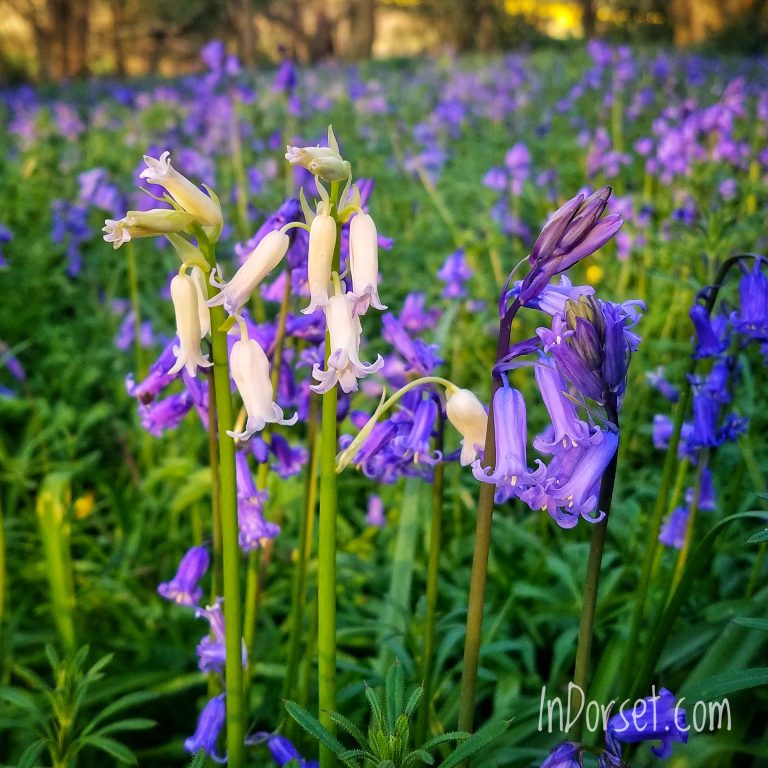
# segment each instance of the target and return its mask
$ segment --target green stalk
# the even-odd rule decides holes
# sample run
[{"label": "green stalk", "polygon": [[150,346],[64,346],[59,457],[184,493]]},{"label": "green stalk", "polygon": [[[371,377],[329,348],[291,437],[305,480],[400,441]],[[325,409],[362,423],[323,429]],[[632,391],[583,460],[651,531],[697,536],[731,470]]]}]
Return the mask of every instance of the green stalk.
[{"label": "green stalk", "polygon": [[[573,683],[586,695],[588,682],[590,654],[594,627],[601,566],[614,487],[619,453],[618,447],[601,480],[598,509],[606,514],[603,520],[593,526],[591,538],[575,662]],[[618,427],[618,415],[615,401],[606,404],[607,418]],[[581,734],[582,724],[580,717],[574,724],[569,734],[578,740]],[[578,708],[574,698],[578,695],[575,687],[572,691],[571,710]]]},{"label": "green stalk", "polygon": [[[245,768],[245,714],[242,657],[241,652],[242,630],[240,573],[240,553],[238,541],[238,520],[234,441],[226,432],[234,427],[226,331],[220,330],[227,317],[221,306],[210,309],[211,318],[212,352],[219,453],[220,508],[222,539],[222,561],[226,663],[225,667],[227,730],[226,736],[229,768]],[[214,247],[208,244],[206,255],[211,266],[215,263]],[[214,286],[208,285],[208,295],[211,299],[219,292]]]},{"label": "green stalk", "polygon": [[77,648],[74,620],[75,599],[70,555],[69,530],[66,520],[66,510],[70,502],[69,476],[63,473],[53,473],[45,476],[36,504],[36,511],[44,551],[45,571],[48,579],[53,617],[62,647],[68,656],[73,655]]},{"label": "green stalk", "polygon": [[683,544],[679,552],[669,591],[670,596],[677,587],[685,567],[690,551],[699,505],[701,487],[703,472],[706,466],[708,451],[703,451],[699,458],[695,478],[693,499],[689,508],[689,512]]},{"label": "green stalk", "polygon": [[308,424],[308,443],[309,449],[308,470],[305,485],[303,512],[300,524],[297,552],[298,559],[293,572],[291,601],[289,645],[283,695],[284,699],[293,699],[297,679],[301,649],[304,610],[306,597],[306,576],[311,544],[310,533],[315,512],[316,497],[316,458],[318,454],[316,449],[317,415],[318,397],[311,397]]},{"label": "green stalk", "polygon": [[[418,716],[415,740],[416,745],[424,743],[428,739],[432,692],[432,676],[433,672],[439,571],[442,536],[445,464],[441,461],[435,467],[432,484],[432,513],[430,531],[429,557],[426,590],[426,612],[422,655],[421,676],[424,692]],[[438,420],[435,448],[439,451],[443,451],[444,421],[440,413]]]},{"label": "green stalk", "polygon": [[[319,533],[318,552],[318,648],[319,720],[330,731],[334,733],[335,727],[330,715],[336,708],[336,561],[337,509],[338,501],[336,468],[337,434],[337,387],[333,387],[322,395],[320,466]],[[333,751],[320,744],[320,768],[335,768],[336,760]],[[338,271],[340,260],[341,223],[337,221],[337,235],[332,270]],[[339,182],[332,182],[330,194],[333,215],[337,215],[336,206],[339,195]],[[330,334],[326,329],[325,356],[326,369],[332,352]]]},{"label": "green stalk", "polygon": [[419,496],[423,482],[418,478],[409,477],[404,480],[401,506],[397,533],[393,555],[390,581],[384,613],[381,621],[380,640],[380,649],[378,663],[380,674],[385,677],[388,666],[393,662],[392,654],[386,640],[394,635],[404,636],[407,629],[407,617],[410,613],[410,602],[414,568],[419,514]]},{"label": "green stalk", "polygon": [[208,449],[212,483],[211,490],[212,538],[213,562],[211,588],[211,604],[220,595],[223,582],[222,563],[222,533],[220,499],[221,498],[219,468],[219,456],[217,434],[216,390],[214,378],[211,374],[208,378],[209,385],[208,398],[208,417],[209,421],[208,440]]},{"label": "green stalk", "polygon": [[5,523],[3,514],[2,499],[2,495],[0,492],[0,648],[3,647],[4,634],[3,633],[6,602],[7,588],[6,553],[5,534]]}]

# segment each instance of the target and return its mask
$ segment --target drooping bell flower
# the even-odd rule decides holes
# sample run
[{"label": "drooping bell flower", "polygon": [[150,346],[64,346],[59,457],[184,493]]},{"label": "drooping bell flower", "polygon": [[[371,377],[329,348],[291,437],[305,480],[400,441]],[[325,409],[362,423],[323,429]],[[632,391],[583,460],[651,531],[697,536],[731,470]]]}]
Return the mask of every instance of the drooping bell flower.
[{"label": "drooping bell flower", "polygon": [[191,214],[198,223],[206,227],[211,227],[219,233],[223,223],[221,207],[217,200],[207,194],[196,185],[172,167],[170,160],[170,152],[165,150],[158,159],[145,155],[144,160],[147,168],[141,172],[140,178],[145,179],[151,184],[156,184],[164,187],[174,200],[186,213]]},{"label": "drooping bell flower", "polygon": [[[711,511],[717,509],[717,497],[713,482],[712,473],[709,468],[705,468],[702,472],[698,500],[698,507],[700,510]],[[686,490],[685,499],[688,505],[693,503],[695,492],[695,488],[691,487]]]},{"label": "drooping bell flower", "polygon": [[159,437],[166,431],[175,429],[194,405],[193,399],[187,391],[183,391],[158,400],[139,404],[139,414],[142,426],[151,435]]},{"label": "drooping bell flower", "polygon": [[310,387],[312,391],[321,394],[328,391],[338,383],[344,392],[349,393],[358,390],[358,380],[381,369],[384,361],[380,354],[374,363],[367,364],[360,361],[359,352],[361,329],[359,319],[353,315],[353,300],[349,294],[339,293],[329,299],[325,311],[330,340],[331,353],[327,362],[327,369],[323,371],[317,362],[313,367],[313,376],[319,383]]},{"label": "drooping bell flower", "polygon": [[263,513],[264,505],[267,499],[267,492],[258,490],[253,480],[245,453],[238,451],[236,455],[236,469],[238,512],[238,539],[240,548],[244,552],[249,552],[263,548],[266,542],[275,538],[280,533],[280,527],[275,523],[265,520]]},{"label": "drooping bell flower", "polygon": [[553,427],[553,433],[550,441],[538,437],[534,439],[534,446],[540,453],[551,454],[557,445],[564,447],[573,446],[586,443],[590,436],[589,425],[577,417],[575,405],[565,394],[567,389],[564,379],[555,368],[541,361],[534,369],[535,378]]},{"label": "drooping bell flower", "polygon": [[704,391],[700,389],[694,392],[693,401],[693,431],[689,441],[692,448],[716,447],[720,442],[717,432],[717,423],[721,407],[717,400]]},{"label": "drooping bell flower", "polygon": [[309,760],[305,760],[299,753],[295,746],[285,737],[276,734],[270,736],[267,740],[267,745],[271,755],[277,766],[281,768],[294,761],[298,768],[317,768],[318,764],[317,761]]},{"label": "drooping bell flower", "polygon": [[528,468],[526,451],[527,437],[527,428],[525,400],[518,390],[508,386],[502,386],[496,392],[493,399],[496,457],[495,469],[483,467],[480,458],[474,461],[472,467],[475,478],[482,482],[487,482],[502,486],[509,486],[515,494],[541,481],[546,473],[546,469],[541,461],[537,460],[538,468],[533,472]]},{"label": "drooping bell flower", "polygon": [[118,220],[107,219],[102,230],[105,234],[102,238],[116,249],[133,239],[180,232],[190,227],[194,220],[194,216],[189,213],[172,209],[153,209],[148,211],[128,211],[122,219]]},{"label": "drooping bell flower", "polygon": [[198,291],[193,278],[184,273],[174,276],[171,282],[170,290],[176,316],[177,335],[180,343],[172,349],[176,357],[176,363],[169,369],[168,374],[175,374],[185,367],[190,376],[195,376],[198,367],[208,367],[212,365],[202,354],[200,349],[201,331]]},{"label": "drooping bell flower", "polygon": [[286,149],[285,159],[293,166],[299,165],[325,181],[329,182],[346,180],[350,172],[350,164],[342,158],[337,149],[329,147],[297,147],[288,145]]},{"label": "drooping bell flower", "polygon": [[226,763],[228,757],[219,755],[217,744],[219,735],[225,723],[226,715],[225,694],[220,694],[207,702],[199,717],[196,729],[193,735],[185,740],[184,749],[191,754],[202,750],[216,762],[222,764]]},{"label": "drooping bell flower", "polygon": [[378,238],[375,223],[369,214],[357,213],[350,222],[349,235],[350,269],[352,280],[352,294],[357,301],[355,308],[356,312],[361,315],[367,311],[369,305],[384,311],[387,307],[381,303],[378,293]]},{"label": "drooping bell flower", "polygon": [[582,764],[581,748],[577,744],[570,742],[566,742],[557,746],[549,755],[541,765],[540,768],[582,768]]},{"label": "drooping bell flower", "polygon": [[[209,623],[209,633],[204,636],[198,644],[196,651],[198,658],[198,667],[203,672],[220,673],[224,671],[226,662],[225,619],[221,606],[223,598],[217,598],[213,605],[197,609],[195,613],[196,617],[206,619]],[[244,640],[241,645],[241,661],[244,668],[247,664],[247,653]]]},{"label": "drooping bell flower", "polygon": [[389,312],[382,316],[382,327],[384,339],[393,345],[408,364],[410,368],[423,376],[431,375],[435,368],[443,362],[437,354],[439,347],[435,344],[428,344],[421,339],[413,336],[407,331],[402,322]]},{"label": "drooping bell flower", "polygon": [[202,269],[197,266],[193,266],[190,270],[190,275],[194,282],[198,297],[197,303],[200,326],[200,338],[202,339],[210,333],[211,325],[209,308],[206,302],[206,295],[207,289],[205,283],[205,275]]},{"label": "drooping bell flower", "polygon": [[258,431],[262,430],[267,422],[290,426],[296,423],[298,414],[289,419],[284,418],[283,410],[273,401],[273,389],[270,377],[269,361],[259,343],[253,339],[248,338],[247,332],[243,330],[241,337],[233,346],[230,355],[230,372],[240,394],[247,413],[245,429],[238,433],[230,430],[226,433],[236,439],[245,440]]},{"label": "drooping bell flower", "polygon": [[600,440],[588,446],[580,456],[570,476],[564,483],[547,489],[547,510],[561,527],[570,528],[578,522],[579,516],[595,524],[603,519],[604,511],[597,509],[599,485],[603,475],[616,452],[618,445],[618,435],[611,431],[604,431]]},{"label": "drooping bell flower", "polygon": [[446,392],[446,414],[449,421],[459,432],[462,436],[460,462],[463,467],[473,463],[484,449],[488,418],[485,408],[472,391],[465,389],[455,389]]},{"label": "drooping bell flower", "polygon": [[610,718],[607,725],[606,738],[609,748],[615,754],[620,755],[619,743],[636,743],[659,739],[661,744],[651,750],[657,758],[666,758],[671,754],[673,741],[688,743],[688,730],[686,724],[686,712],[677,703],[673,694],[667,688],[662,688],[659,694],[646,698],[635,708],[629,712],[622,711]]},{"label": "drooping bell flower", "polygon": [[731,315],[731,322],[738,332],[758,340],[768,340],[768,279],[762,269],[766,262],[762,259],[756,259],[751,272],[745,269],[739,284],[740,304],[739,309]]},{"label": "drooping bell flower", "polygon": [[308,263],[308,279],[310,294],[310,303],[302,312],[308,315],[321,307],[325,307],[329,302],[328,289],[331,278],[331,270],[337,234],[336,223],[332,216],[322,213],[315,217],[310,227]]},{"label": "drooping bell flower", "polygon": [[157,589],[160,596],[179,605],[186,606],[196,606],[202,597],[204,591],[197,584],[205,574],[209,566],[209,555],[206,546],[197,546],[189,549],[180,561],[176,575],[170,581],[161,583]]},{"label": "drooping bell flower", "polygon": [[689,515],[689,509],[685,506],[681,506],[674,509],[665,520],[658,536],[658,541],[666,546],[679,549],[683,546]]},{"label": "drooping bell flower", "polygon": [[728,346],[729,340],[725,322],[725,318],[711,318],[705,306],[695,303],[689,313],[696,335],[696,342],[694,358],[698,359],[720,355]]},{"label": "drooping bell flower", "polygon": [[439,462],[443,456],[440,451],[432,452],[430,444],[432,435],[438,415],[438,405],[432,397],[428,396],[417,405],[410,428],[406,434],[395,437],[392,441],[392,448],[400,453],[403,461],[410,461],[431,466]]},{"label": "drooping bell flower", "polygon": [[273,230],[266,235],[248,256],[243,264],[228,283],[224,284],[218,283],[212,273],[210,280],[212,285],[220,289],[219,293],[207,302],[208,307],[223,306],[230,315],[237,315],[266,276],[278,265],[285,255],[290,244],[290,240],[287,234],[279,230]]}]

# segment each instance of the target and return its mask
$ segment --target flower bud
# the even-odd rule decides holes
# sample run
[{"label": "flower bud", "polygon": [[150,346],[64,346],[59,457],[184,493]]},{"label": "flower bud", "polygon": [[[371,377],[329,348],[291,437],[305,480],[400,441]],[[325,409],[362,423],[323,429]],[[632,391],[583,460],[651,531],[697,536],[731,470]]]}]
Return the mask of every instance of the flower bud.
[{"label": "flower bud", "polygon": [[176,362],[168,373],[173,374],[185,368],[190,376],[194,376],[197,370],[197,366],[208,367],[212,365],[202,354],[200,348],[201,330],[198,291],[193,278],[185,274],[178,274],[172,279],[170,289],[176,315],[177,334],[179,339],[179,345],[172,348],[176,357]]},{"label": "flower bud", "polygon": [[321,179],[328,182],[347,180],[350,173],[350,164],[341,157],[337,150],[327,147],[299,147],[287,146],[285,158],[292,165],[302,166]]},{"label": "flower bud", "polygon": [[223,305],[227,312],[231,314],[237,314],[250,298],[254,291],[266,276],[273,270],[286,254],[290,241],[288,235],[280,230],[273,230],[265,236],[248,256],[242,266],[235,274],[230,282],[223,286],[217,283],[211,278],[212,284],[220,288],[221,292],[207,302],[209,307]]},{"label": "flower bud", "polygon": [[455,389],[447,392],[446,397],[446,411],[448,419],[462,436],[462,447],[460,462],[463,467],[472,463],[483,449],[486,435],[488,417],[484,407],[477,397],[468,389]]},{"label": "flower bud", "polygon": [[359,300],[356,310],[358,314],[365,314],[369,305],[382,311],[387,307],[382,305],[378,295],[378,238],[375,223],[369,214],[358,214],[351,220],[349,234],[350,264],[354,298]]},{"label": "flower bud", "polygon": [[128,211],[121,220],[105,220],[105,225],[102,230],[104,234],[103,239],[107,242],[112,243],[115,249],[135,238],[139,238],[179,232],[189,227],[195,219],[191,214],[173,209],[154,209],[147,211]]},{"label": "flower bud", "polygon": [[172,167],[169,158],[170,153],[166,151],[157,159],[145,155],[144,160],[148,167],[140,173],[140,178],[146,179],[149,183],[159,185],[165,188],[179,206],[193,217],[199,224],[220,230],[222,226],[222,214],[220,204]]},{"label": "flower bud", "polygon": [[319,307],[325,307],[328,302],[328,287],[331,277],[331,270],[337,234],[335,220],[329,214],[320,214],[315,217],[310,228],[308,262],[308,279],[310,294],[310,305],[302,311],[305,315],[312,313]]}]

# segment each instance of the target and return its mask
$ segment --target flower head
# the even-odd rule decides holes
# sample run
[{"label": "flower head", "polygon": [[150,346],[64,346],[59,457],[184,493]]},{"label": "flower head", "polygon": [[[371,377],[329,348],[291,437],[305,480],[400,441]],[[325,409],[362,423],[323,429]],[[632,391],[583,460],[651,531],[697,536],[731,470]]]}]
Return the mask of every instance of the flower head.
[{"label": "flower head", "polygon": [[194,280],[191,276],[184,273],[177,275],[172,279],[170,288],[176,316],[176,322],[179,344],[173,348],[176,359],[176,363],[169,369],[168,374],[174,374],[185,368],[190,375],[194,376],[198,367],[208,367],[212,365],[202,354],[200,348],[200,341],[202,334],[199,305],[199,292]]},{"label": "flower head", "polygon": [[308,265],[308,279],[310,294],[310,304],[302,311],[305,315],[312,313],[320,307],[325,307],[329,301],[328,294],[328,288],[331,278],[331,270],[337,234],[336,223],[332,216],[324,213],[316,215],[310,227]]},{"label": "flower head", "polygon": [[298,165],[305,168],[324,181],[342,181],[348,178],[350,171],[350,164],[342,158],[337,149],[329,147],[297,147],[288,145],[286,149],[285,159],[292,165]]},{"label": "flower head", "polygon": [[135,238],[141,238],[179,232],[189,227],[194,220],[193,216],[187,212],[170,209],[153,209],[148,211],[128,211],[122,219],[118,220],[107,219],[102,230],[105,234],[102,238],[116,249]]},{"label": "flower head", "polygon": [[446,391],[446,414],[449,421],[459,432],[462,436],[460,462],[462,466],[467,466],[476,460],[484,448],[487,429],[488,416],[484,407],[477,397],[468,389],[457,389]]},{"label": "flower head", "polygon": [[582,764],[581,749],[577,744],[570,742],[566,742],[557,746],[549,755],[541,765],[540,768],[581,768]]},{"label": "flower head", "polygon": [[217,742],[226,717],[225,694],[220,694],[207,702],[199,717],[196,729],[193,735],[185,740],[184,748],[187,752],[194,753],[202,750],[218,763],[226,763],[226,756],[222,757],[217,750]]},{"label": "flower head", "polygon": [[187,551],[180,562],[175,577],[170,581],[161,583],[157,589],[158,593],[166,599],[184,606],[194,606],[198,604],[203,594],[203,590],[198,586],[198,582],[205,574],[209,566],[209,556],[207,548],[203,546],[196,546]]},{"label": "flower head", "polygon": [[763,272],[763,266],[767,263],[763,258],[755,259],[751,272],[745,269],[739,284],[740,302],[739,310],[731,315],[731,322],[738,332],[759,340],[768,340],[768,278]]},{"label": "flower head", "polygon": [[145,179],[150,183],[159,185],[165,188],[182,210],[189,214],[201,225],[214,228],[216,232],[220,232],[223,222],[220,204],[172,167],[170,160],[170,152],[165,150],[158,159],[145,155],[144,160],[147,168],[141,172],[140,178]]},{"label": "flower head", "polygon": [[353,287],[352,294],[357,301],[356,310],[358,314],[365,314],[369,305],[382,311],[387,307],[382,305],[378,293],[378,239],[376,227],[370,215],[359,213],[350,221],[349,238],[350,266]]}]

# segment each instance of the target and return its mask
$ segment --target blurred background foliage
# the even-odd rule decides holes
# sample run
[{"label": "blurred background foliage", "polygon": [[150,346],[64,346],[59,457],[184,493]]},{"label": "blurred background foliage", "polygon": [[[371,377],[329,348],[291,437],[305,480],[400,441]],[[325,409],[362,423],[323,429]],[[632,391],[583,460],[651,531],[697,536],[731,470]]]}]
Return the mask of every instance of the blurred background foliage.
[{"label": "blurred background foliage", "polygon": [[159,74],[173,76],[199,70],[199,50],[212,36],[227,41],[247,68],[287,56],[308,64],[330,59],[359,60],[374,57],[412,56],[443,51],[493,51],[601,36],[609,40],[628,42],[673,42],[679,46],[710,45],[752,53],[764,51],[768,33],[768,2],[764,0],[0,0],[0,81],[57,80],[98,75],[114,76]]}]

